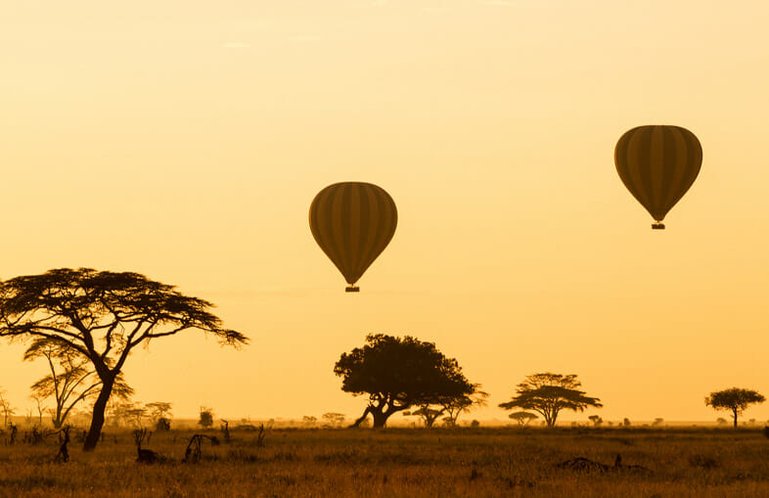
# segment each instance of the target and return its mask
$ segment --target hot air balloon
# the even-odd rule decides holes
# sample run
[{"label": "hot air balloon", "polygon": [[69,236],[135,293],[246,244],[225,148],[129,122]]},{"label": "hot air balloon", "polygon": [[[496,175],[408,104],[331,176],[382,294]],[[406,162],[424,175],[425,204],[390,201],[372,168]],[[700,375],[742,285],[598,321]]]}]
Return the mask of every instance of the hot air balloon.
[{"label": "hot air balloon", "polygon": [[619,140],[615,149],[615,162],[618,174],[629,191],[646,209],[656,222],[652,224],[652,229],[664,229],[663,220],[671,208],[677,203],[693,184],[700,170],[703,154],[701,144],[693,133],[684,128],[670,125],[649,125],[634,128],[626,132]]},{"label": "hot air balloon", "polygon": [[385,248],[393,237],[397,223],[397,211],[394,201],[386,191],[373,184],[361,182],[344,182],[330,185],[318,193],[312,202],[309,213],[309,221],[312,234],[319,246],[340,271],[349,285],[345,292],[358,292],[360,288],[355,285],[367,269]]}]

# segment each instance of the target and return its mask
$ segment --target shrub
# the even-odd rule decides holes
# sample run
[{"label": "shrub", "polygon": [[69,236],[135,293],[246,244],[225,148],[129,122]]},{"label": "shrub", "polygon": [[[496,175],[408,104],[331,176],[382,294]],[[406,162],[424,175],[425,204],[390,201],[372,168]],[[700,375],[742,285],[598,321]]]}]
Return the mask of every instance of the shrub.
[{"label": "shrub", "polygon": [[156,423],[155,430],[159,432],[165,432],[170,431],[171,427],[171,423],[170,419],[165,417],[162,417],[158,419]]},{"label": "shrub", "polygon": [[207,407],[201,407],[200,410],[198,423],[201,427],[205,428],[209,428],[213,425],[214,421],[213,410]]}]

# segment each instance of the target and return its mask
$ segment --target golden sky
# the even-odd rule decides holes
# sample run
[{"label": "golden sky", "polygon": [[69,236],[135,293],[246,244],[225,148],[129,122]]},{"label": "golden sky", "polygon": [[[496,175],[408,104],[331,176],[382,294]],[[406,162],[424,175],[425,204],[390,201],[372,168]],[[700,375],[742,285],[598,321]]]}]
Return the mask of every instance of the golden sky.
[{"label": "golden sky", "polygon": [[[508,400],[525,375],[542,371],[578,374],[588,392],[604,401],[603,419],[714,420],[718,415],[702,403],[708,392],[737,385],[769,394],[767,283],[769,279],[769,153],[765,144],[769,133],[769,4],[760,1],[368,0],[72,1],[32,0],[0,6],[0,163],[4,172],[0,205],[4,213],[1,278],[38,273],[61,266],[138,272],[215,303],[225,324],[252,337],[244,351],[223,350],[195,334],[156,342],[135,354],[124,369],[139,401],[172,401],[177,416],[195,416],[200,405],[212,406],[220,416],[263,418],[362,412],[365,402],[342,392],[332,369],[340,354],[362,344],[366,333],[408,334],[434,342],[446,354],[458,359],[470,381],[482,383],[492,406],[472,416],[505,419],[497,404]],[[360,281],[360,295],[344,294],[344,280],[313,241],[307,222],[308,206],[319,189],[339,181],[368,181],[387,189],[399,208],[399,225],[391,244]],[[613,165],[613,146],[625,130],[643,124],[676,124],[697,134],[705,151],[701,174],[689,192],[666,218],[667,231],[650,231],[651,218],[623,187]],[[28,386],[46,371],[43,363],[21,363],[22,345],[0,347],[0,383],[21,413],[29,405]],[[747,418],[769,419],[769,404],[748,410]]]}]

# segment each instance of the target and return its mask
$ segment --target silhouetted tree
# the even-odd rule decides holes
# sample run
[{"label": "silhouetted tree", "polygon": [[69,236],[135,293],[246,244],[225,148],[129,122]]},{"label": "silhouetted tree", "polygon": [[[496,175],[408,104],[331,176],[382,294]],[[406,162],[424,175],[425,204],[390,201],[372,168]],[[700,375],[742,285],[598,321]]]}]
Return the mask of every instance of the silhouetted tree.
[{"label": "silhouetted tree", "polygon": [[0,336],[23,340],[46,338],[73,348],[89,360],[102,383],[94,403],[90,427],[84,442],[84,451],[96,448],[104,421],[105,410],[117,379],[131,351],[140,344],[148,344],[153,339],[174,335],[189,329],[197,329],[215,336],[224,344],[236,346],[247,342],[247,338],[239,332],[222,328],[220,319],[208,311],[212,305],[207,301],[182,295],[172,286],[149,280],[140,274],[130,273],[101,272],[90,269],[56,269],[41,275],[17,277],[0,283]]},{"label": "silhouetted tree", "polygon": [[441,403],[441,407],[446,415],[443,419],[444,424],[449,427],[456,427],[459,416],[464,412],[469,411],[475,407],[481,407],[487,404],[488,393],[480,390],[481,384],[473,384],[473,393],[448,398]]},{"label": "silhouetted tree", "polygon": [[135,407],[135,403],[131,401],[115,398],[111,398],[106,409],[107,420],[110,426],[117,427],[127,427],[131,426],[131,412]]},{"label": "silhouetted tree", "polygon": [[406,415],[417,416],[421,417],[426,427],[431,428],[439,417],[445,414],[442,420],[445,426],[450,427],[456,427],[459,415],[475,406],[485,406],[488,393],[480,391],[480,384],[473,384],[473,393],[457,396],[449,396],[441,399],[440,403],[434,404],[424,403],[420,404],[417,410],[403,413]]},{"label": "silhouetted tree", "polygon": [[532,410],[542,415],[548,427],[554,427],[560,411],[565,409],[567,410],[582,411],[589,406],[598,407],[602,406],[598,398],[586,396],[584,391],[578,389],[581,385],[574,374],[567,375],[548,373],[540,373],[528,376],[525,380],[517,386],[516,395],[508,402],[498,405],[504,409],[521,408],[525,410]]},{"label": "silhouetted tree", "polygon": [[765,397],[756,391],[738,388],[731,388],[725,390],[713,392],[705,398],[705,402],[706,406],[710,406],[717,410],[728,410],[732,411],[734,428],[738,427],[738,415],[742,413],[750,404],[761,403],[765,401]]},{"label": "silhouetted tree", "polygon": [[199,414],[199,419],[198,423],[201,427],[205,428],[209,428],[213,425],[214,421],[214,413],[212,408],[208,407],[200,407]]},{"label": "silhouetted tree", "polygon": [[44,399],[34,394],[29,397],[35,402],[38,417],[38,421],[37,426],[42,428],[43,420],[43,415],[46,409],[43,404]]},{"label": "silhouetted tree", "polygon": [[161,432],[166,432],[171,430],[171,419],[166,417],[162,417],[157,419],[154,425],[156,431]]},{"label": "silhouetted tree", "polygon": [[456,398],[471,394],[475,387],[465,378],[457,361],[446,357],[432,343],[420,341],[410,336],[400,338],[382,334],[366,336],[367,344],[341,356],[334,369],[335,374],[343,378],[343,391],[357,395],[368,394],[369,402],[362,415],[352,426],[359,426],[371,413],[374,428],[384,427],[389,417],[412,406],[440,404],[451,398]]},{"label": "silhouetted tree", "polygon": [[603,424],[603,418],[597,415],[592,415],[587,418],[593,423],[594,427],[598,427]]},{"label": "silhouetted tree", "polygon": [[[44,358],[47,362],[50,373],[37,381],[30,387],[34,397],[43,400],[53,396],[54,408],[50,409],[53,426],[58,429],[62,427],[70,412],[80,403],[93,398],[99,393],[102,383],[91,364],[89,359],[67,344],[61,343],[48,338],[39,337],[34,339],[32,343],[25,353],[24,360],[30,361],[39,358]],[[118,399],[127,399],[133,394],[133,390],[125,381],[121,372],[116,377],[112,393]]]},{"label": "silhouetted tree", "polygon": [[509,418],[517,422],[520,427],[524,427],[528,426],[531,421],[538,417],[534,414],[529,412],[523,411],[517,411],[519,412],[514,412],[508,415]]},{"label": "silhouetted tree", "polygon": [[106,409],[107,419],[110,425],[117,427],[129,427],[136,430],[144,428],[144,419],[147,415],[147,410],[141,403],[128,400],[126,398],[120,399],[112,398],[108,404]]},{"label": "silhouetted tree", "polygon": [[168,431],[171,427],[170,423],[171,419],[171,414],[172,404],[167,402],[152,402],[145,405],[149,417],[156,430],[161,431]]},{"label": "silhouetted tree", "polygon": [[421,418],[424,423],[425,427],[432,428],[436,419],[445,412],[444,408],[435,409],[431,408],[429,404],[421,404],[417,410],[409,411],[404,411],[403,414],[409,416],[416,416]]},{"label": "silhouetted tree", "polygon": [[341,413],[333,412],[323,413],[322,417],[326,425],[330,427],[339,427],[343,424],[345,419],[345,415]]},{"label": "silhouetted tree", "polygon": [[5,390],[0,389],[0,411],[2,411],[4,419],[3,424],[3,428],[9,427],[9,422],[15,413],[15,409],[11,405],[7,398]]},{"label": "silhouetted tree", "polygon": [[132,427],[138,430],[145,429],[144,424],[144,420],[147,415],[147,411],[145,407],[140,403],[133,403],[127,408],[126,415],[128,420]]}]

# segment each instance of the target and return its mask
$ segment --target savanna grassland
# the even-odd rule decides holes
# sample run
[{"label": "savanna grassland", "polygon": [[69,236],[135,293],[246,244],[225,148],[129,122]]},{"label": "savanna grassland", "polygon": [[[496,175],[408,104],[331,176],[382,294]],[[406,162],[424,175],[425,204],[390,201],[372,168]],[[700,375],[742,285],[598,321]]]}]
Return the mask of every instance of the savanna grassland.
[{"label": "savanna grassland", "polygon": [[[720,497],[769,496],[769,442],[759,430],[689,429],[502,429],[460,429],[312,430],[275,429],[267,433],[263,446],[257,446],[255,432],[233,431],[231,443],[212,446],[205,442],[200,463],[181,463],[191,432],[156,433],[145,446],[168,458],[159,464],[137,464],[137,451],[130,433],[109,434],[93,453],[84,453],[73,440],[68,463],[53,463],[58,446],[54,440],[35,446],[17,442],[14,446],[0,446],[0,496],[150,496],[154,497],[219,496],[329,496],[340,497],[445,496],[620,497]],[[608,470],[564,468],[557,464],[580,456],[608,466]],[[622,455],[622,466],[614,468],[616,454]]]}]

